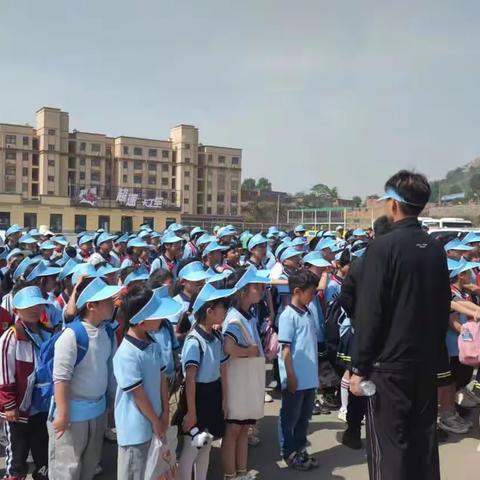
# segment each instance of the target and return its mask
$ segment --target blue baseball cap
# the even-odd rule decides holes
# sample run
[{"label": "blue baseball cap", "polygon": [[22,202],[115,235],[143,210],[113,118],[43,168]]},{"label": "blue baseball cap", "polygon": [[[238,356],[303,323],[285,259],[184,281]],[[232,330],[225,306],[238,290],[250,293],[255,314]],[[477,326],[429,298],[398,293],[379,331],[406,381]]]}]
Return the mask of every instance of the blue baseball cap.
[{"label": "blue baseball cap", "polygon": [[205,270],[202,263],[200,261],[196,261],[189,263],[179,270],[176,278],[194,282],[199,281],[206,280],[209,278],[209,274]]},{"label": "blue baseball cap", "polygon": [[202,229],[202,228],[197,226],[197,227],[192,228],[192,229],[190,233],[190,237],[191,237],[198,234],[203,233],[201,234],[206,233],[206,230]]},{"label": "blue baseball cap", "polygon": [[306,230],[307,230],[303,224],[302,224],[295,226],[294,232],[297,233],[306,232]]},{"label": "blue baseball cap", "polygon": [[31,286],[20,289],[13,297],[12,305],[16,309],[24,309],[32,307],[37,305],[44,304],[44,305],[49,303],[49,301],[43,297],[41,290],[35,286]]},{"label": "blue baseball cap", "polygon": [[270,283],[270,270],[258,270],[255,266],[251,265],[245,272],[235,285],[235,289],[238,291],[240,290],[249,284],[266,284]]},{"label": "blue baseball cap", "polygon": [[100,276],[98,272],[92,264],[86,263],[81,263],[75,266],[73,270],[72,283],[75,285],[80,277],[93,278]]},{"label": "blue baseball cap", "polygon": [[40,244],[40,249],[43,250],[53,250],[56,248],[55,244],[51,241],[50,240],[46,240]]},{"label": "blue baseball cap", "polygon": [[449,242],[444,246],[444,250],[448,252],[449,250],[466,251],[470,251],[474,248],[463,243],[457,238]]},{"label": "blue baseball cap", "polygon": [[63,280],[70,275],[73,275],[75,267],[79,266],[79,262],[80,261],[75,258],[70,258],[64,265],[61,272],[60,273],[58,278],[59,280]]},{"label": "blue baseball cap", "polygon": [[124,281],[124,286],[128,286],[131,282],[136,281],[144,281],[148,280],[150,275],[147,269],[144,265],[141,265],[141,266],[137,268],[126,277]]},{"label": "blue baseball cap", "polygon": [[387,200],[391,199],[400,203],[402,203],[410,205],[419,207],[423,207],[425,205],[421,204],[417,204],[410,202],[406,200],[397,192],[393,189],[393,188],[389,187],[385,190],[385,194],[377,200],[380,201]]},{"label": "blue baseball cap", "polygon": [[266,245],[268,243],[268,239],[261,234],[259,232],[257,235],[256,233],[253,237],[252,236],[248,242],[248,249],[250,252],[256,247],[260,245]]},{"label": "blue baseball cap", "polygon": [[37,243],[37,239],[28,234],[25,234],[20,237],[19,242],[20,243],[28,244],[32,244]]},{"label": "blue baseball cap", "polygon": [[168,288],[164,286],[154,290],[152,295],[148,302],[129,320],[129,324],[136,325],[143,321],[156,320],[164,319],[178,314],[183,308],[182,304],[172,299],[169,295]]},{"label": "blue baseball cap", "polygon": [[178,236],[173,233],[166,233],[162,238],[161,243],[164,244],[168,244],[180,242],[183,242],[184,239]]},{"label": "blue baseball cap", "polygon": [[107,232],[103,232],[98,235],[95,241],[95,244],[97,247],[103,243],[108,241],[112,241],[117,237]]},{"label": "blue baseball cap", "polygon": [[95,237],[89,234],[83,234],[78,240],[78,245],[82,245],[91,242],[93,242],[94,238]]},{"label": "blue baseball cap", "polygon": [[134,238],[130,239],[127,244],[128,247],[147,248],[148,250],[149,246],[146,242],[141,239],[137,237]]},{"label": "blue baseball cap", "polygon": [[120,292],[121,287],[117,286],[113,286],[107,285],[104,281],[99,278],[95,278],[82,292],[78,298],[76,302],[76,306],[78,310],[82,309],[87,303],[92,302],[96,302],[108,299],[113,297]]},{"label": "blue baseball cap", "polygon": [[125,243],[127,243],[129,239],[129,237],[127,233],[120,235],[114,242],[114,244]]},{"label": "blue baseball cap", "polygon": [[61,272],[61,268],[57,267],[52,267],[48,266],[41,260],[34,269],[30,273],[26,278],[27,283],[28,282],[32,281],[37,278],[50,276],[57,275]]},{"label": "blue baseball cap", "polygon": [[219,244],[215,241],[211,241],[208,245],[204,250],[202,253],[202,257],[204,257],[213,252],[218,251],[225,251],[230,247],[226,247]]},{"label": "blue baseball cap", "polygon": [[14,257],[21,255],[26,256],[24,257],[29,256],[32,252],[29,250],[25,250],[17,248],[12,249],[14,250],[9,251],[5,248],[1,255],[5,255],[4,257],[7,261]]},{"label": "blue baseball cap", "polygon": [[20,225],[16,224],[13,224],[15,225],[12,225],[6,230],[5,235],[6,240],[9,236],[23,231],[23,229]]},{"label": "blue baseball cap", "polygon": [[69,242],[68,241],[65,237],[60,235],[61,236],[56,236],[51,239],[51,241],[63,246],[67,246]]},{"label": "blue baseball cap", "polygon": [[331,263],[324,259],[322,255],[319,251],[313,251],[309,253],[303,258],[305,264],[309,264],[318,267],[323,268],[332,267]]},{"label": "blue baseball cap", "polygon": [[281,253],[280,260],[282,263],[286,260],[293,257],[298,256],[302,256],[302,252],[292,247],[289,247]]},{"label": "blue baseball cap", "polygon": [[208,302],[219,299],[223,298],[227,298],[232,295],[236,292],[236,288],[226,289],[217,289],[210,284],[211,283],[206,283],[197,296],[192,309],[193,313],[197,312]]},{"label": "blue baseball cap", "polygon": [[23,274],[30,264],[34,263],[32,259],[28,257],[25,257],[19,264],[15,270],[13,274],[13,279],[16,280]]}]

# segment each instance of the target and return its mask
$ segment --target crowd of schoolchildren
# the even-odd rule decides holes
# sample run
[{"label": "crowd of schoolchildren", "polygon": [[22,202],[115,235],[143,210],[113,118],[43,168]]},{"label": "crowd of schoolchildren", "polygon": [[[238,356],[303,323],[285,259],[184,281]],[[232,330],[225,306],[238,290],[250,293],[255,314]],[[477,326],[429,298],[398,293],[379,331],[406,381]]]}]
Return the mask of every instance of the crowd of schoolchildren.
[{"label": "crowd of schoolchildren", "polygon": [[[224,479],[249,479],[248,448],[260,444],[264,402],[273,401],[265,389],[265,360],[274,363],[272,387],[280,391],[279,453],[289,467],[302,472],[318,467],[318,462],[307,450],[307,432],[311,414],[326,414],[335,409],[347,426],[341,441],[349,448],[361,449],[360,432],[366,409],[366,399],[349,393],[350,363],[354,341],[355,294],[364,252],[375,235],[388,234],[391,226],[385,217],[378,219],[373,230],[321,231],[308,240],[302,224],[288,233],[273,227],[262,233],[239,232],[231,225],[208,232],[198,227],[190,229],[174,223],[161,234],[143,224],[137,233],[82,232],[74,239],[47,231],[29,230],[13,224],[6,232],[4,246],[0,248],[1,283],[0,336],[0,414],[5,423],[6,479],[24,479],[28,472],[27,457],[33,457],[35,479],[88,480],[100,473],[104,438],[118,443],[117,479],[169,478],[206,480],[212,440],[222,439],[221,456]],[[462,362],[458,339],[464,323],[479,316],[480,280],[480,236],[473,233],[445,244],[451,274],[452,312],[446,343],[445,365],[438,366],[439,426],[445,432],[466,433],[472,425],[457,413],[456,403],[469,408],[480,403],[480,383],[468,390],[474,368]],[[147,477],[153,464],[157,473]]]}]

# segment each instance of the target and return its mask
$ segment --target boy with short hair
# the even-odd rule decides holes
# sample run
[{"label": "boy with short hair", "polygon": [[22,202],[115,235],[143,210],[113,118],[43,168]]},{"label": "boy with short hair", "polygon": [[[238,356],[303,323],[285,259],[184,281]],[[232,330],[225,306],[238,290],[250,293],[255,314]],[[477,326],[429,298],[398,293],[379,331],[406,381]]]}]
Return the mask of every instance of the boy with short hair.
[{"label": "boy with short hair", "polygon": [[75,332],[71,329],[66,329],[55,343],[53,378],[55,384],[54,407],[51,415],[54,420],[48,423],[49,443],[50,478],[57,480],[91,480],[100,461],[107,414],[107,391],[114,396],[114,381],[111,361],[115,346],[115,342],[113,332],[108,333],[104,322],[111,319],[114,308],[113,297],[119,293],[120,287],[107,285],[99,277],[93,280],[85,279],[76,289],[76,307],[82,324],[88,337],[88,348],[82,360],[76,364],[78,346]]},{"label": "boy with short hair", "polygon": [[319,280],[317,276],[304,268],[293,272],[288,279],[291,296],[291,302],[280,315],[278,339],[282,347],[279,357],[279,364],[282,389],[282,403],[279,420],[281,454],[289,467],[301,471],[305,471],[318,467],[317,461],[306,453],[308,424],[312,414],[315,398],[315,390],[319,386],[318,375],[318,356],[316,319],[308,307],[314,298]]}]

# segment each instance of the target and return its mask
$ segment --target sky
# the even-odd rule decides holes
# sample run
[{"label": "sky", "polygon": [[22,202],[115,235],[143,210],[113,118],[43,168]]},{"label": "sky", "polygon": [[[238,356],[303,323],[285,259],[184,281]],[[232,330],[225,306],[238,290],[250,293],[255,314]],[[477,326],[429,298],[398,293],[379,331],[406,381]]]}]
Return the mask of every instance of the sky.
[{"label": "sky", "polygon": [[448,170],[467,163],[480,155],[480,1],[315,0],[85,0],[76,2],[61,0],[0,0],[0,122],[34,124],[34,112],[43,105],[58,107],[70,113],[70,129],[141,137],[167,139],[170,127],[184,122],[199,127],[201,143],[243,148],[243,177],[267,177],[276,191],[303,192],[318,182],[337,187],[342,197],[380,193],[387,178],[401,168],[413,168],[433,179],[442,178]]}]

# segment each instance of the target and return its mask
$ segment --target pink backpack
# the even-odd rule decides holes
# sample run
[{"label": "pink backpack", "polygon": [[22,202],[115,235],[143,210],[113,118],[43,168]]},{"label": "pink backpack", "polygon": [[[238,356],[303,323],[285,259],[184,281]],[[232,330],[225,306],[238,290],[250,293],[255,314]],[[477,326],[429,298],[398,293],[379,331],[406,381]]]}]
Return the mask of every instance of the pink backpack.
[{"label": "pink backpack", "polygon": [[267,360],[272,361],[277,357],[280,350],[280,346],[278,340],[278,335],[274,330],[272,326],[268,325],[265,330],[264,338],[263,341],[264,353]]},{"label": "pink backpack", "polygon": [[459,359],[462,364],[468,365],[474,367],[480,367],[480,323],[475,321],[468,321],[462,325],[458,339],[459,353]]}]

